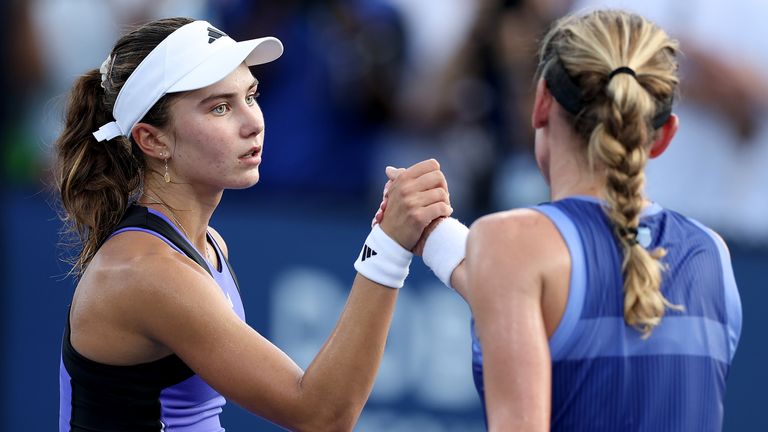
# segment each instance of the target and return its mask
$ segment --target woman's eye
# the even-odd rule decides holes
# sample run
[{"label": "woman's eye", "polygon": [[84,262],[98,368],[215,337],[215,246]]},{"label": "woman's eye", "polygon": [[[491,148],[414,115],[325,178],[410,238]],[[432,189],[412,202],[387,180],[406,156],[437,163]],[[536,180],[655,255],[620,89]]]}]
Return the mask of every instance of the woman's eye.
[{"label": "woman's eye", "polygon": [[218,115],[222,115],[226,113],[227,111],[227,107],[224,103],[213,108],[211,112]]},{"label": "woman's eye", "polygon": [[246,97],[246,102],[248,105],[252,105],[256,102],[256,98],[260,95],[259,94],[258,92],[250,94]]}]

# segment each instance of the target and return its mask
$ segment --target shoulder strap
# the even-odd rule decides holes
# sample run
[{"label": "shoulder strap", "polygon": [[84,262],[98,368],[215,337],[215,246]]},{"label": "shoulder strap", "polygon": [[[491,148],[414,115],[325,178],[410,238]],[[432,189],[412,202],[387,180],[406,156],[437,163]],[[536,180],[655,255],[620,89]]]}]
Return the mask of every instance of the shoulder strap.
[{"label": "shoulder strap", "polygon": [[170,241],[206,271],[213,276],[209,267],[206,262],[202,257],[176,230],[160,217],[152,213],[145,207],[133,204],[129,207],[120,223],[114,230],[117,231],[126,228],[141,228],[153,231],[158,233]]},{"label": "shoulder strap", "polygon": [[220,260],[224,262],[226,265],[236,287],[239,293],[240,291],[239,283],[232,267],[227,258],[225,257],[223,252],[214,237],[209,232],[208,237],[217,249]]}]

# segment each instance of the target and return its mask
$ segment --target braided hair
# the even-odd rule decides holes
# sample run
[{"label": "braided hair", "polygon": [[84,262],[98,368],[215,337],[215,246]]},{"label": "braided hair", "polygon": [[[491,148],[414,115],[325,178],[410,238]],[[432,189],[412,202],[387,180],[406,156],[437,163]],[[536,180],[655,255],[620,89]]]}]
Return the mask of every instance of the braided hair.
[{"label": "braided hair", "polygon": [[672,100],[678,84],[676,55],[679,47],[662,29],[638,15],[620,11],[598,10],[584,15],[568,16],[556,22],[541,43],[538,75],[543,76],[552,94],[569,114],[574,129],[587,145],[587,158],[591,168],[604,170],[606,182],[605,210],[623,254],[622,268],[624,280],[624,317],[627,324],[637,328],[646,338],[660,322],[667,308],[683,309],[670,303],[660,291],[665,251],[662,247],[648,252],[637,240],[638,225],[643,205],[644,172],[649,148],[656,136],[656,131],[670,117]]}]

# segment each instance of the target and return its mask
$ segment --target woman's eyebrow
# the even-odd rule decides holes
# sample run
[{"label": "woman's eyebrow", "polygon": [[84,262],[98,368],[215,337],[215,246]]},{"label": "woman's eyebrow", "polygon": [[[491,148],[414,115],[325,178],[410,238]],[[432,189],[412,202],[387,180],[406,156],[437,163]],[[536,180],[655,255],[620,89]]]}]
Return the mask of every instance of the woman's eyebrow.
[{"label": "woman's eyebrow", "polygon": [[[197,105],[205,105],[213,100],[220,99],[229,99],[237,97],[239,93],[229,92],[227,93],[216,93],[208,96],[201,100]],[[258,85],[258,81],[255,77],[253,81],[248,88],[248,90],[252,89]]]}]

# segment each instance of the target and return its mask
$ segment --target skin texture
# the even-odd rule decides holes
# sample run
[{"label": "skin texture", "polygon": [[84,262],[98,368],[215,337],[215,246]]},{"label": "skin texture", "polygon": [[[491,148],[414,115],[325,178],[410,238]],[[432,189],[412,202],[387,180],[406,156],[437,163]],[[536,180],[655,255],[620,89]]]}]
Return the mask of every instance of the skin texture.
[{"label": "skin texture", "polygon": [[[372,387],[385,345],[398,291],[356,275],[345,307],[333,332],[305,372],[284,353],[236,316],[217,284],[202,268],[154,236],[139,232],[125,232],[111,238],[100,248],[77,286],[71,309],[72,344],[79,353],[95,361],[113,365],[130,365],[153,361],[174,353],[221,394],[252,412],[292,430],[352,430]],[[206,250],[206,231],[211,233],[227,254],[224,239],[207,225],[225,189],[250,187],[258,182],[265,128],[263,116],[255,100],[255,80],[244,64],[221,81],[208,87],[183,94],[171,103],[171,125],[167,131],[140,122],[131,132],[148,161],[144,195],[139,201],[169,216],[187,233],[199,251]],[[387,215],[381,219],[381,229],[407,249],[412,249],[431,220],[450,215],[445,180],[436,161],[428,160],[408,168],[390,185]],[[171,182],[163,180],[166,158]],[[256,157],[241,157],[255,150]],[[161,199],[166,205],[152,204]]]},{"label": "skin texture", "polygon": [[[475,320],[475,327],[482,344],[485,393],[490,431],[548,431],[550,426],[551,396],[551,360],[548,343],[562,317],[567,302],[571,263],[569,252],[560,234],[548,218],[533,210],[518,209],[494,214],[479,219],[472,225],[468,239],[466,260],[452,273],[452,284],[470,304]],[[542,79],[538,84],[531,124],[536,131],[536,153],[538,166],[550,186],[552,201],[575,195],[602,196],[604,181],[599,169],[591,170],[583,153],[583,144],[574,134],[565,119],[563,108],[553,99]],[[657,133],[656,140],[649,149],[649,156],[658,156],[667,148],[678,127],[678,118],[673,115]]]}]

